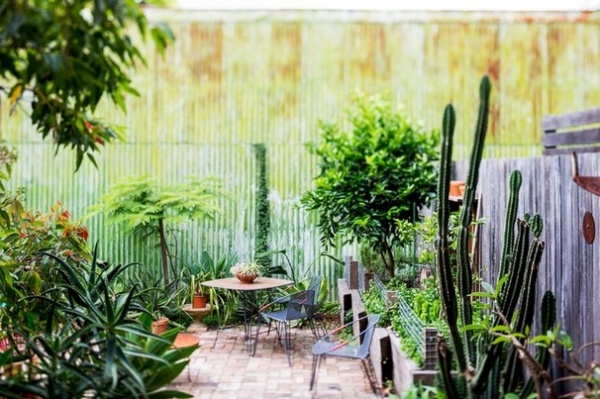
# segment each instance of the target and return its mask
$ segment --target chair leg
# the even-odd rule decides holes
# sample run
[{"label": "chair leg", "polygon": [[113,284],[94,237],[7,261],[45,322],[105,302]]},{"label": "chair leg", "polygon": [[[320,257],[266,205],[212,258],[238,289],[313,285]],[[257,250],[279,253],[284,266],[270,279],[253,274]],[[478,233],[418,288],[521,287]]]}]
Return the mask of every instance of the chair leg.
[{"label": "chair leg", "polygon": [[321,361],[322,355],[313,355],[312,366],[312,371],[310,383],[310,391],[313,391],[313,386],[314,388],[316,393],[316,386],[318,370],[319,370]]},{"label": "chair leg", "polygon": [[291,355],[292,348],[291,347],[291,339],[290,326],[288,322],[283,322],[284,333],[285,349],[288,360],[288,361],[290,368],[292,364]]},{"label": "chair leg", "polygon": [[366,374],[374,394],[379,398],[383,397],[376,377],[370,356],[367,356],[367,358],[361,360],[365,369]]},{"label": "chair leg", "polygon": [[311,328],[315,340],[319,340],[321,338],[326,336],[327,332],[323,325],[313,318],[307,320]]}]

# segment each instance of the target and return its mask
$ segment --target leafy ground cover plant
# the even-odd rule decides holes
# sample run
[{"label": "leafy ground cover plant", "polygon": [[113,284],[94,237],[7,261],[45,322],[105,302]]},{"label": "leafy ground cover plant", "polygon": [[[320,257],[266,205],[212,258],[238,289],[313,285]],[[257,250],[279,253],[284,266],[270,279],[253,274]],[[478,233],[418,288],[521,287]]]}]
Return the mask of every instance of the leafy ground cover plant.
[{"label": "leafy ground cover plant", "polygon": [[[447,336],[447,328],[440,318],[441,306],[440,298],[437,289],[436,281],[432,276],[423,280],[419,285],[412,287],[408,287],[398,280],[391,281],[388,285],[388,289],[397,291],[398,295],[405,303],[419,321],[418,329],[429,327],[436,328],[441,335]],[[422,335],[416,336],[411,331],[411,326],[407,325],[413,321],[401,313],[397,305],[391,308],[390,321],[392,329],[399,337],[403,350],[420,368],[424,363],[423,354],[421,350],[422,344],[416,341],[416,339],[422,339]]]},{"label": "leafy ground cover plant", "polygon": [[435,162],[438,158],[437,144],[440,139],[435,131],[428,131],[408,117],[402,110],[394,109],[389,101],[380,96],[365,97],[357,94],[346,114],[350,130],[346,131],[343,124],[319,122],[318,126],[323,139],[322,144],[309,146],[310,152],[319,158],[320,173],[314,180],[315,188],[301,197],[301,205],[310,212],[316,212],[319,217],[318,226],[324,245],[335,246],[335,238],[342,238],[344,242],[366,243],[379,253],[390,276],[394,276],[394,247],[404,244],[400,229],[402,222],[413,222],[417,217],[417,209],[428,204],[434,195],[437,176]]}]

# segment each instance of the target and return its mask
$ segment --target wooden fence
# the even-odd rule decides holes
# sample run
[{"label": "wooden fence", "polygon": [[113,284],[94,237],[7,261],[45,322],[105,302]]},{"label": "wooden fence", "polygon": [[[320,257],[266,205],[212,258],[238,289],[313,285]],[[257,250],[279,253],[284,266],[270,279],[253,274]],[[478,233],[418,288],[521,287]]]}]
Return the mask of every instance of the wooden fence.
[{"label": "wooden fence", "polygon": [[[593,341],[600,342],[600,238],[597,233],[594,241],[588,244],[582,232],[593,229],[589,222],[584,225],[583,218],[588,211],[596,220],[600,214],[600,197],[590,193],[577,186],[572,180],[572,160],[570,154],[522,159],[484,160],[481,167],[479,187],[480,201],[480,216],[488,219],[480,232],[479,241],[481,252],[481,273],[485,281],[496,282],[499,269],[499,258],[502,251],[504,218],[508,194],[508,179],[511,172],[517,168],[523,174],[523,183],[521,188],[518,214],[521,219],[526,212],[532,214],[539,213],[544,221],[544,229],[541,237],[546,244],[539,272],[537,297],[538,307],[544,290],[553,290],[557,300],[557,319],[562,329],[569,333],[573,339],[575,348]],[[594,176],[600,173],[600,157],[596,154],[579,154],[579,173],[583,176]],[[600,347],[594,346],[582,352],[583,365],[593,359],[600,360]],[[456,177],[465,180],[467,164],[459,162],[456,166]]]}]

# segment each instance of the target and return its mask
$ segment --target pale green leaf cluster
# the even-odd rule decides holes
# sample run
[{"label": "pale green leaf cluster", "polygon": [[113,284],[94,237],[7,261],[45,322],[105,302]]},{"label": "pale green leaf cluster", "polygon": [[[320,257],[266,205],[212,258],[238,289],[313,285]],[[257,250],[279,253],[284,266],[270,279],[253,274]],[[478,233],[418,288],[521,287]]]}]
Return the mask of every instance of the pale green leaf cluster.
[{"label": "pale green leaf cluster", "polygon": [[161,185],[156,178],[145,177],[139,178],[128,177],[115,184],[101,199],[100,203],[91,207],[89,217],[100,213],[105,215],[108,222],[122,226],[128,231],[133,232],[156,231],[161,220],[166,224],[177,224],[186,220],[213,219],[220,211],[218,199],[230,196],[224,189],[220,181],[215,178],[207,178],[203,179],[189,178],[187,181],[170,185]]}]

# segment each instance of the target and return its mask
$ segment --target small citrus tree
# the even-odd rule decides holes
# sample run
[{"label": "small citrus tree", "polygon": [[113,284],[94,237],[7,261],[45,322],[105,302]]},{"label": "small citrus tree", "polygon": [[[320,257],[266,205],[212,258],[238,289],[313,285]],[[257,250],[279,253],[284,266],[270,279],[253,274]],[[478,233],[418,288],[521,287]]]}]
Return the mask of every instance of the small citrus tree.
[{"label": "small citrus tree", "polygon": [[323,144],[309,146],[311,153],[318,156],[321,170],[314,182],[315,188],[302,196],[301,202],[306,210],[317,212],[319,218],[318,225],[324,244],[333,246],[336,237],[342,237],[345,242],[357,241],[371,246],[380,253],[387,270],[393,276],[395,267],[394,248],[405,243],[407,235],[402,233],[406,223],[414,221],[417,209],[428,204],[435,193],[437,174],[435,162],[439,159],[438,149],[439,135],[436,131],[428,131],[412,120],[401,110],[394,110],[389,100],[379,96],[356,95],[347,115],[351,130],[346,132],[341,124],[318,122]]}]

